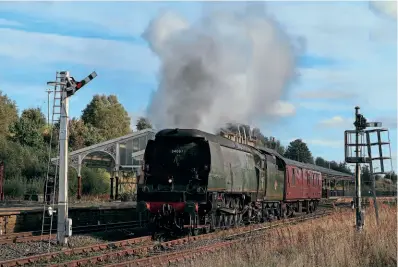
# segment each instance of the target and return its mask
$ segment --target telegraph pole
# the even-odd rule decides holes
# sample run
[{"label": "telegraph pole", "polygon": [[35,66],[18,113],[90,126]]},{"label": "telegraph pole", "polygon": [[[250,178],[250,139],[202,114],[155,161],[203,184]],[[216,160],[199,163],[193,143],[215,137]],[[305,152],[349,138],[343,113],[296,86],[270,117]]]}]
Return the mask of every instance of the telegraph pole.
[{"label": "telegraph pole", "polygon": [[52,90],[51,89],[47,89],[46,91],[48,95],[48,102],[47,100],[48,108],[48,117],[47,115],[48,126],[50,123],[50,113],[49,115],[50,111],[50,95],[52,92]]}]

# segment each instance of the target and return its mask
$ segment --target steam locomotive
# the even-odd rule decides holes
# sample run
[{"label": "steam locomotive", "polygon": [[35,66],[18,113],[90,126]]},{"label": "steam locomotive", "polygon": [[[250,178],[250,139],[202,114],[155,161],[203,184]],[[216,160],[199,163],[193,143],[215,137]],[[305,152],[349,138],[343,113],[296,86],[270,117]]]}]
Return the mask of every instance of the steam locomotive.
[{"label": "steam locomotive", "polygon": [[316,210],[322,193],[322,176],[315,166],[294,161],[285,158],[273,150],[255,145],[249,142],[243,143],[229,137],[215,135],[194,129],[164,129],[157,133],[154,140],[149,140],[144,155],[143,177],[139,182],[137,190],[137,210],[141,213],[146,212],[150,217],[150,225],[152,233],[179,233],[187,230],[194,234],[205,231],[251,223],[269,221],[286,217],[293,216],[297,212],[305,212],[310,213]]}]

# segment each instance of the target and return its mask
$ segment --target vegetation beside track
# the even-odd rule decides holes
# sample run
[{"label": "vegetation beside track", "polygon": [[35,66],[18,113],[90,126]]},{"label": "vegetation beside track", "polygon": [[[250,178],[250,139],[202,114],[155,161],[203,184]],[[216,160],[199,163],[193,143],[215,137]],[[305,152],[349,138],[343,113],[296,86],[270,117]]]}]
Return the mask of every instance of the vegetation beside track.
[{"label": "vegetation beside track", "polygon": [[356,233],[355,228],[355,213],[345,210],[315,221],[310,221],[276,230],[270,235],[251,242],[241,242],[226,250],[219,250],[204,257],[199,257],[192,261],[169,266],[188,266],[203,267],[207,266],[218,267],[230,266],[255,267],[279,267],[302,266],[311,267],[319,266],[334,267],[338,266],[357,267],[371,266],[376,267],[397,266],[397,208],[382,204],[379,208],[380,226],[376,224],[372,203],[366,210],[365,221],[365,227],[362,233]]},{"label": "vegetation beside track", "polygon": [[[63,261],[62,266],[81,266],[85,266],[89,263],[93,263],[97,264],[111,261],[113,262],[117,261],[122,262],[140,257],[151,256],[150,254],[157,250],[159,246],[166,250],[179,248],[181,249],[185,246],[191,247],[195,244],[198,245],[202,240],[206,243],[211,242],[219,242],[225,239],[236,235],[241,236],[247,234],[256,233],[260,231],[274,227],[282,226],[289,222],[296,223],[302,221],[302,216],[285,221],[278,221],[271,225],[267,223],[263,224],[246,226],[247,227],[232,228],[226,231],[220,231],[210,234],[193,237],[187,237],[160,243],[154,242],[150,245],[146,245],[139,247],[135,246],[142,241],[150,240],[150,237],[135,238],[111,243],[98,243],[84,248],[80,247],[76,247],[70,250],[60,250],[54,246],[51,253],[32,256],[4,261],[0,263],[1,267],[15,266],[15,264],[48,264],[52,263],[59,264]],[[77,260],[75,256],[80,254],[81,257]],[[331,213],[325,210],[321,214]],[[101,254],[97,255],[98,250],[101,250]],[[304,217],[312,216],[317,214],[312,214]],[[37,261],[47,261],[40,263]]]}]

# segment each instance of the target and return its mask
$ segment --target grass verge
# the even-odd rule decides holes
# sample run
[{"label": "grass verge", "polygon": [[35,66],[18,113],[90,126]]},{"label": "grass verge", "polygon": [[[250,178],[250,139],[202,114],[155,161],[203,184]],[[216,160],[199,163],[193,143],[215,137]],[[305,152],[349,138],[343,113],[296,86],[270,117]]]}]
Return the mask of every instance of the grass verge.
[{"label": "grass verge", "polygon": [[380,226],[376,224],[373,206],[367,207],[365,218],[365,229],[360,233],[355,232],[355,213],[351,211],[341,211],[327,217],[303,223],[269,231],[267,235],[252,241],[243,241],[231,248],[199,258],[189,262],[185,262],[180,266],[211,267],[231,266],[254,267],[288,267],[293,266],[314,267],[322,266],[331,267],[340,266],[349,267],[370,266],[374,267],[397,266],[397,207],[380,204],[379,208]]}]

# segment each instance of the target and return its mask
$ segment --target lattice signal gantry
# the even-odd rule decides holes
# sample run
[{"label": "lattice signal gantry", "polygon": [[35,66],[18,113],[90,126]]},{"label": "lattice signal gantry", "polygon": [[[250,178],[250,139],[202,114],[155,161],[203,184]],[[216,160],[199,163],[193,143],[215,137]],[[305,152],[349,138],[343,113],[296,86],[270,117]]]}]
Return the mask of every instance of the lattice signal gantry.
[{"label": "lattice signal gantry", "polygon": [[[370,164],[370,167],[373,174],[384,174],[393,170],[388,167],[393,165],[391,164],[387,164],[386,160],[391,160],[391,154],[389,133],[388,129],[378,128],[380,129],[374,129],[362,131],[349,130],[345,131],[345,161],[348,163]],[[356,136],[357,132],[359,135],[358,140],[358,144],[356,144]],[[358,147],[359,153],[358,157],[356,154]],[[379,171],[374,172],[375,168]]]},{"label": "lattice signal gantry", "polygon": [[[356,144],[356,137],[357,131],[355,130],[346,130],[345,133],[345,161],[348,163],[370,163],[370,159],[368,156],[367,149],[368,145],[366,141],[365,134],[364,132],[360,131],[357,133],[359,134],[358,139],[358,144]],[[356,152],[358,147],[359,153],[358,157],[357,158]]]},{"label": "lattice signal gantry", "polygon": [[[391,153],[390,144],[389,130],[380,128],[378,129],[366,130],[366,136],[368,147],[367,147],[369,162],[371,170],[374,175],[380,174],[384,174],[388,173],[392,171]],[[390,164],[387,164],[388,159],[390,162]],[[378,171],[374,171],[376,168]]]}]

